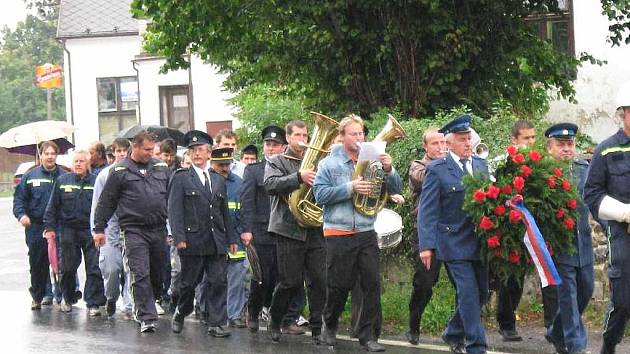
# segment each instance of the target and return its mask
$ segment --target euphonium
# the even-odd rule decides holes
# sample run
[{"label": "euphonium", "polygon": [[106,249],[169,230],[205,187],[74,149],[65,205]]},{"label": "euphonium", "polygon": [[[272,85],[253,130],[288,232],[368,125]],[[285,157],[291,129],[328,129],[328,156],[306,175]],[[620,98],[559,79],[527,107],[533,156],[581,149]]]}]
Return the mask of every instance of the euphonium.
[{"label": "euphonium", "polygon": [[[361,213],[367,216],[375,216],[385,205],[389,196],[383,185],[385,177],[385,173],[382,168],[380,161],[359,160],[354,171],[352,180],[362,176],[364,181],[369,181],[372,185],[372,191],[367,195],[363,195],[356,193],[353,196],[353,203],[355,208]],[[383,142],[389,144],[399,139],[406,138],[407,134],[404,130],[392,115],[388,114],[388,121],[384,127],[373,140],[373,142]]]},{"label": "euphonium", "polygon": [[[337,133],[338,122],[320,113],[311,112],[315,125],[301,163],[300,170],[307,169],[314,169],[322,158],[328,155],[330,151],[328,149],[330,145]],[[323,222],[323,211],[315,202],[312,187],[302,183],[299,188],[290,194],[287,203],[291,212],[300,225],[307,227],[315,227],[320,226]]]}]

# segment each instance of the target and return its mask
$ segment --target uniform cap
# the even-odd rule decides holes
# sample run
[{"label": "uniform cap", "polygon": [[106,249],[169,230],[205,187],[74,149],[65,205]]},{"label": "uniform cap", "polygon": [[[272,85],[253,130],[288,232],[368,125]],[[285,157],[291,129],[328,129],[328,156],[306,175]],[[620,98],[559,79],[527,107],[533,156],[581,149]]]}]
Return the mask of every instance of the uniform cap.
[{"label": "uniform cap", "polygon": [[202,131],[196,130],[190,130],[185,134],[184,139],[184,145],[188,147],[204,144],[212,145],[213,141],[212,137],[206,133]]},{"label": "uniform cap", "polygon": [[262,135],[263,141],[270,140],[272,140],[280,144],[287,144],[285,130],[279,127],[274,125],[272,125],[265,127],[262,131]]},{"label": "uniform cap", "polygon": [[578,130],[578,126],[572,123],[558,123],[551,126],[546,130],[544,134],[546,138],[567,139],[574,139],[576,135]]},{"label": "uniform cap", "polygon": [[452,133],[465,133],[470,132],[470,128],[472,119],[470,115],[465,114],[461,115],[449,122],[437,131],[445,135]]}]

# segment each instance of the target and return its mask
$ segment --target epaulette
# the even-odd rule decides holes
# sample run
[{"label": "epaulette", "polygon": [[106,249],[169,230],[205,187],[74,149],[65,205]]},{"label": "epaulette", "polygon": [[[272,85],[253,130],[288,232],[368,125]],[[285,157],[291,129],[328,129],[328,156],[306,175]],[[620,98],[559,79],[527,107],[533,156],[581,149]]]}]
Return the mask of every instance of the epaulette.
[{"label": "epaulette", "polygon": [[114,169],[115,172],[119,171],[123,171],[129,169],[125,166],[119,165],[121,166],[115,166]]},{"label": "epaulette", "polygon": [[589,165],[588,161],[582,159],[578,159],[573,161],[575,162],[573,163],[586,166],[590,166]]},{"label": "epaulette", "polygon": [[300,161],[303,159],[296,158],[296,157],[284,154],[282,155],[285,159],[286,158],[291,160]]},{"label": "epaulette", "polygon": [[174,173],[175,174],[183,171],[187,171],[190,169],[188,168],[181,167],[177,169],[176,169]]}]

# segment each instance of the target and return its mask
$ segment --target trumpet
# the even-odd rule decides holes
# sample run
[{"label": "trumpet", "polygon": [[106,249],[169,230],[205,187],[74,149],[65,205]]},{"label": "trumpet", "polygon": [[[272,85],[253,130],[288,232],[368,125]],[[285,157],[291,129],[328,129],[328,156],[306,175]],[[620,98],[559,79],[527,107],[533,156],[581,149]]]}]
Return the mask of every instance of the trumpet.
[{"label": "trumpet", "polygon": [[471,141],[473,148],[473,154],[483,159],[487,158],[489,154],[489,148],[487,144],[481,142],[481,138],[477,132],[473,129],[472,128],[470,129],[471,133]]}]

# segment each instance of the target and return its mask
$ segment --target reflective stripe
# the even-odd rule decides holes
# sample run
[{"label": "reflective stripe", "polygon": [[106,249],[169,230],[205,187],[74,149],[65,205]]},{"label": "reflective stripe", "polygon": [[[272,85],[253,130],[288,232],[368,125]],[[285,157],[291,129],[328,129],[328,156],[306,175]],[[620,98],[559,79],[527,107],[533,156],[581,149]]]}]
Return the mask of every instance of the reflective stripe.
[{"label": "reflective stripe", "polygon": [[42,183],[53,183],[53,181],[48,179],[28,179],[26,183],[29,184],[31,184],[35,182]]},{"label": "reflective stripe", "polygon": [[78,185],[60,185],[59,188],[62,189],[79,189],[82,188]]},{"label": "reflective stripe", "polygon": [[228,209],[234,210],[239,210],[240,208],[240,202],[229,201],[228,204]]},{"label": "reflective stripe", "polygon": [[125,170],[128,168],[124,166],[118,166],[114,168],[114,171],[118,171]]},{"label": "reflective stripe", "polygon": [[159,162],[154,165],[156,167],[160,166],[163,167],[168,167],[168,165],[164,162]]},{"label": "reflective stripe", "polygon": [[233,260],[242,259],[246,258],[246,251],[242,250],[244,251],[238,251],[234,254],[232,254],[228,252],[228,258]]},{"label": "reflective stripe", "polygon": [[601,152],[601,155],[604,156],[610,153],[621,152],[630,152],[630,146],[622,147],[623,146],[619,146],[615,147],[611,147],[606,149]]}]

